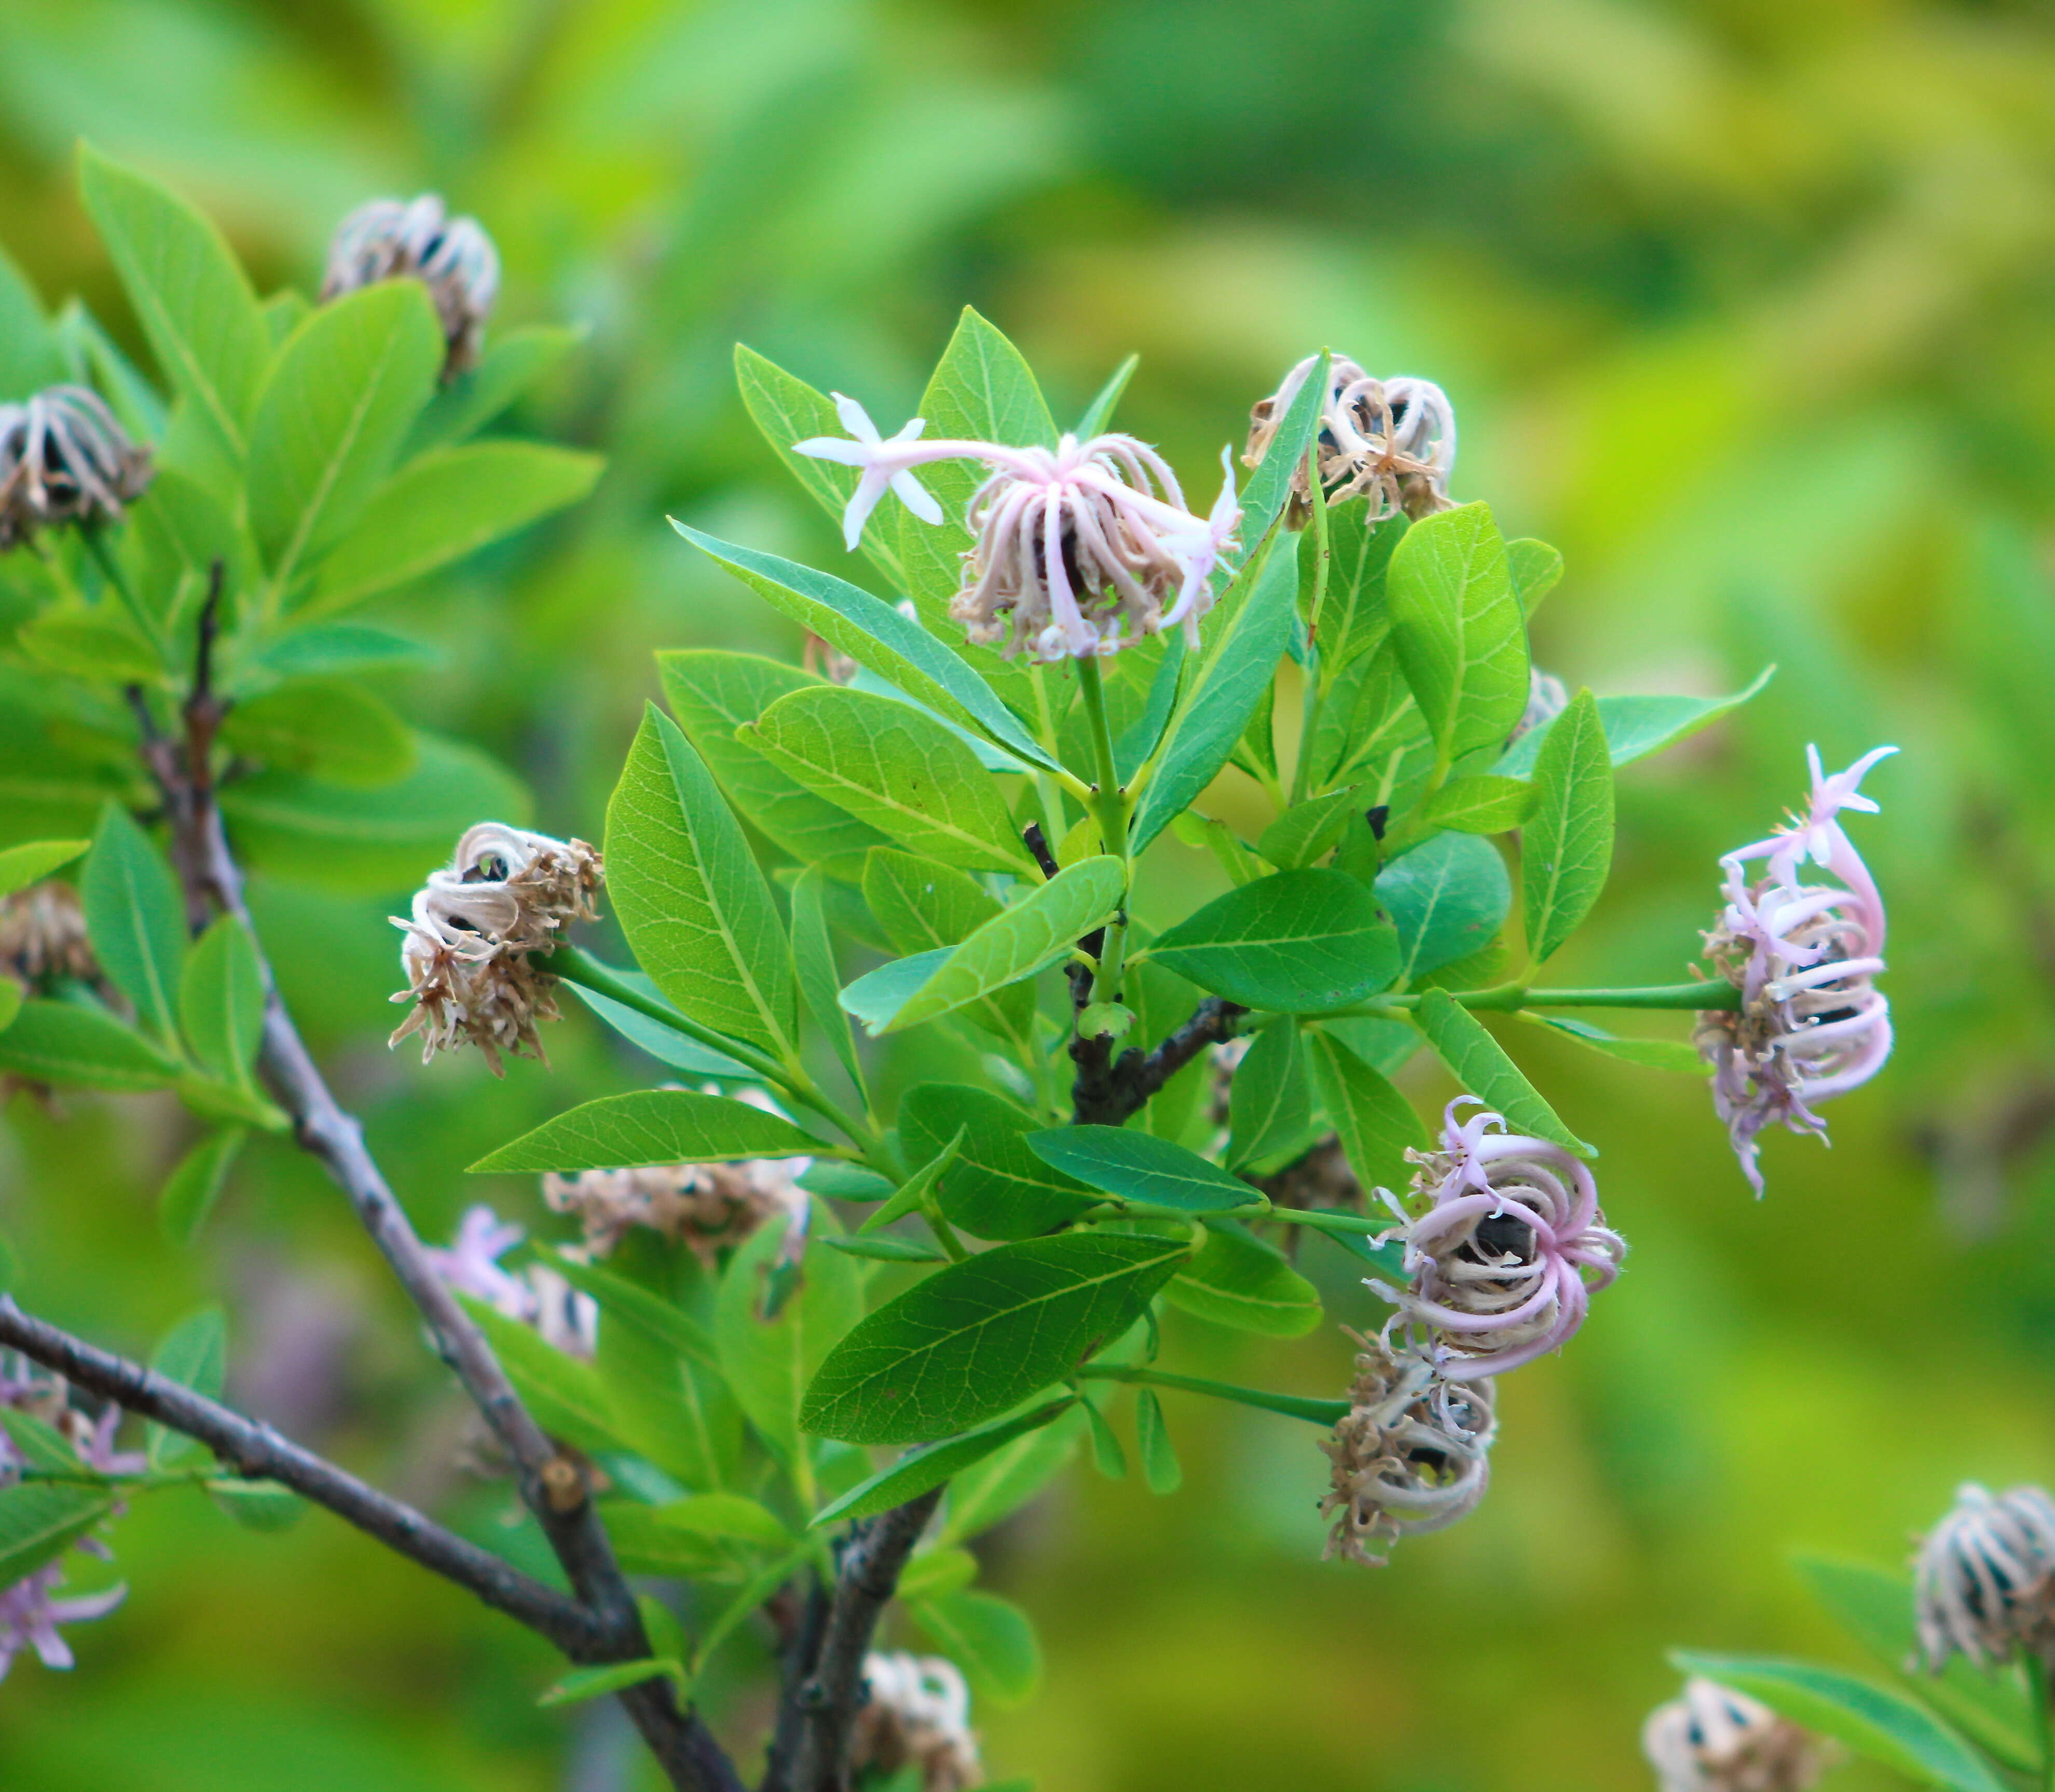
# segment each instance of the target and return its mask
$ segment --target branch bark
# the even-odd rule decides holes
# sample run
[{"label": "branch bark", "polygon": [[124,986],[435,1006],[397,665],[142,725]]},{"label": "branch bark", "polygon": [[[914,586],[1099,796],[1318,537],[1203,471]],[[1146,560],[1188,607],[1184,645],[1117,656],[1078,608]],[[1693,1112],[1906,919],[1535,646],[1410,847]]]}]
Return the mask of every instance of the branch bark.
[{"label": "branch bark", "polygon": [[1108,1064],[1102,1055],[1088,1059],[1079,1054],[1079,1047],[1089,1044],[1105,1047],[1105,1040],[1073,1040],[1072,1052],[1080,1071],[1073,1088],[1073,1124],[1121,1125],[1205,1048],[1232,1038],[1237,1020],[1248,1010],[1223,998],[1210,996],[1200,1003],[1188,1019],[1149,1052],[1132,1048]]}]

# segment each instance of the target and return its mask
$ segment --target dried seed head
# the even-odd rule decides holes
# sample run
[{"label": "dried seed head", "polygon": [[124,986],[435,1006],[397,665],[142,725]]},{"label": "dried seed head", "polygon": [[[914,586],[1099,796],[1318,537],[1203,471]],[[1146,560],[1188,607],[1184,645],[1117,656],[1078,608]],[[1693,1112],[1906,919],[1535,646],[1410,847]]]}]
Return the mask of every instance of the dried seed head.
[{"label": "dried seed head", "polygon": [[377,199],[365,204],[345,218],[332,239],[320,298],[324,302],[386,279],[418,278],[428,286],[448,345],[444,377],[450,378],[475,366],[499,283],[499,260],[493,242],[475,219],[448,216],[440,196],[426,193],[412,200]]},{"label": "dried seed head", "polygon": [[1692,1678],[1678,1699],[1657,1708],[1648,1719],[1642,1735],[1644,1754],[1658,1774],[1660,1792],[1801,1792],[1812,1786],[1828,1762],[1825,1751],[1813,1736],[1754,1700],[1702,1678]]},{"label": "dried seed head", "polygon": [[1357,1378],[1350,1391],[1351,1409],[1321,1447],[1331,1462],[1331,1486],[1319,1510],[1333,1521],[1326,1553],[1371,1565],[1383,1565],[1390,1544],[1401,1536],[1440,1530],[1469,1514],[1483,1499],[1489,1479],[1489,1451],[1496,1435],[1493,1383],[1489,1378],[1451,1383],[1426,1348],[1372,1340],[1349,1332],[1363,1349],[1355,1360]]},{"label": "dried seed head", "polygon": [[21,404],[0,404],[0,553],[28,542],[39,529],[68,523],[87,524],[120,520],[124,505],[142,495],[152,476],[150,452],[132,442],[99,395],[82,385],[65,385],[46,389]]},{"label": "dried seed head", "polygon": [[[1373,522],[1402,512],[1414,520],[1451,506],[1447,487],[1457,450],[1457,428],[1452,407],[1440,386],[1407,375],[1379,381],[1345,357],[1329,362],[1328,386],[1320,414],[1315,454],[1319,476],[1329,503],[1364,495],[1370,499]],[[1292,369],[1276,393],[1255,404],[1244,464],[1252,468],[1261,462],[1293,401],[1318,365],[1318,357],[1309,357]],[[1311,516],[1311,491],[1303,465],[1293,472],[1288,527],[1301,528]]]},{"label": "dried seed head", "polygon": [[941,1657],[874,1652],[866,1656],[863,1667],[867,1700],[858,1712],[851,1745],[851,1766],[883,1778],[895,1775],[910,1765],[917,1770],[920,1792],[962,1792],[985,1782],[976,1735],[969,1730],[969,1695],[962,1676],[953,1663]]},{"label": "dried seed head", "polygon": [[476,824],[461,838],[451,866],[432,873],[413,899],[408,918],[392,918],[404,933],[400,960],[409,985],[391,999],[414,1005],[407,1020],[392,1035],[391,1044],[417,1031],[423,1034],[423,1060],[468,1041],[479,1046],[495,1076],[502,1074],[501,1053],[546,1059],[535,1023],[559,1017],[551,993],[556,980],[537,964],[534,955],[548,952],[569,921],[597,918],[594,900],[604,878],[602,856],[582,840],[566,842],[495,823]]},{"label": "dried seed head", "polygon": [[1584,1322],[1591,1293],[1615,1280],[1627,1246],[1603,1222],[1589,1166],[1563,1148],[1548,1141],[1509,1134],[1501,1115],[1481,1111],[1459,1126],[1456,1110],[1478,1099],[1464,1095],[1449,1105],[1439,1151],[1407,1154],[1418,1166],[1408,1205],[1380,1190],[1402,1223],[1380,1238],[1402,1240],[1410,1286],[1367,1284],[1430,1336],[1444,1373],[1455,1380],[1501,1373],[1560,1347]]},{"label": "dried seed head", "polygon": [[0,973],[32,987],[41,987],[65,978],[89,982],[98,977],[100,970],[90,945],[77,892],[70,884],[53,880],[27,886],[0,900]]},{"label": "dried seed head", "polygon": [[[1862,776],[1895,748],[1879,748],[1832,778],[1823,776],[1816,749],[1808,748],[1813,785],[1806,812],[1766,839],[1723,856],[1725,908],[1707,934],[1705,955],[1741,996],[1739,1008],[1702,1011],[1694,1036],[1702,1055],[1714,1066],[1714,1099],[1744,1171],[1759,1196],[1765,1189],[1758,1163],[1758,1135],[1773,1123],[1825,1138],[1826,1127],[1812,1106],[1869,1080],[1887,1060],[1892,1043],[1888,1001],[1873,981],[1884,970],[1885,914],[1878,886],[1836,819],[1843,808],[1875,812],[1876,803],[1856,792]],[[1800,881],[1808,861],[1827,868],[1840,886]],[[1766,860],[1765,874],[1750,883],[1742,867],[1754,859]]]},{"label": "dried seed head", "polygon": [[1915,1558],[1915,1611],[1921,1651],[1929,1671],[1939,1674],[1958,1649],[1981,1667],[2001,1665],[2020,1647],[2055,1662],[2055,1504],[2040,1487],[2022,1486],[1994,1497],[1980,1486],[1966,1482],[1958,1490],[1954,1506],[1924,1541]]},{"label": "dried seed head", "polygon": [[586,1170],[574,1175],[546,1174],[542,1184],[545,1202],[554,1211],[578,1214],[582,1223],[586,1248],[597,1257],[609,1255],[629,1230],[639,1226],[688,1245],[702,1261],[711,1263],[720,1251],[740,1243],[767,1220],[781,1215],[789,1222],[806,1206],[807,1197],[795,1182],[811,1158]]}]

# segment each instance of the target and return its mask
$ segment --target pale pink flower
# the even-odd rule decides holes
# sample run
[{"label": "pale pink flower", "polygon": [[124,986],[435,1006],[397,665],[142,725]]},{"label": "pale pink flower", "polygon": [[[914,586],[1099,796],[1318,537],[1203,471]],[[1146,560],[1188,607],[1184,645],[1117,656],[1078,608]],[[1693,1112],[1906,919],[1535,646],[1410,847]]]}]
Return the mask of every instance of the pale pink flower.
[{"label": "pale pink flower", "polygon": [[1939,1675],[1957,1650],[1986,1669],[2003,1664],[2019,1647],[2055,1662],[2055,1504],[2041,1488],[2025,1485],[1994,1497],[1981,1486],[1967,1482],[1959,1488],[1954,1506],[1924,1541],[1915,1559],[1915,1610],[1921,1652],[1929,1671]]},{"label": "pale pink flower", "polygon": [[596,1346],[598,1315],[596,1303],[548,1266],[534,1264],[518,1272],[507,1270],[498,1259],[523,1241],[526,1233],[519,1226],[502,1221],[489,1205],[476,1204],[465,1210],[452,1245],[448,1249],[429,1248],[425,1253],[436,1272],[449,1286],[506,1316],[536,1329],[552,1346],[575,1356],[590,1357]]},{"label": "pale pink flower", "polygon": [[[1881,746],[1834,776],[1824,776],[1816,748],[1807,749],[1812,786],[1807,809],[1770,836],[1723,856],[1725,908],[1706,940],[1706,955],[1741,997],[1738,1009],[1704,1010],[1699,1016],[1694,1039],[1714,1070],[1714,1098],[1745,1175],[1761,1195],[1758,1134],[1774,1123],[1826,1139],[1826,1126],[1812,1105],[1866,1083],[1887,1060],[1892,1041],[1888,1002],[1872,980],[1884,970],[1885,911],[1876,882],[1836,819],[1844,809],[1876,813],[1877,804],[1857,793],[1861,776],[1895,748]],[[1800,881],[1808,862],[1824,868],[1839,884]],[[1749,882],[1743,867],[1763,860],[1765,874]]]},{"label": "pale pink flower", "polygon": [[1456,1110],[1479,1099],[1465,1095],[1449,1104],[1439,1151],[1407,1154],[1418,1166],[1408,1205],[1380,1190],[1402,1223],[1379,1238],[1402,1240],[1409,1285],[1398,1289],[1373,1279],[1367,1285],[1398,1308],[1406,1321],[1430,1333],[1445,1374],[1454,1380],[1502,1373],[1560,1347],[1582,1324],[1592,1293],[1615,1280],[1627,1246],[1604,1223],[1588,1166],[1549,1141],[1508,1133],[1501,1115],[1483,1111],[1459,1126]]},{"label": "pale pink flower", "polygon": [[17,1653],[31,1648],[46,1668],[67,1670],[74,1665],[74,1656],[58,1629],[60,1625],[96,1619],[113,1610],[125,1597],[126,1586],[120,1585],[101,1593],[66,1599],[53,1599],[51,1593],[65,1579],[62,1566],[53,1563],[12,1585],[0,1589],[0,1679],[4,1679]]},{"label": "pale pink flower", "polygon": [[879,1779],[895,1780],[906,1768],[914,1769],[917,1792],[964,1792],[985,1782],[976,1736],[969,1727],[970,1697],[964,1678],[953,1662],[938,1656],[918,1657],[906,1652],[871,1652],[862,1661],[866,1701],[858,1712],[851,1743],[851,1766]]},{"label": "pale pink flower", "polygon": [[1701,1677],[1688,1680],[1681,1697],[1651,1712],[1642,1734],[1644,1754],[1658,1775],[1660,1792],[1803,1792],[1814,1784],[1828,1762],[1828,1753],[1813,1735],[1752,1699]]},{"label": "pale pink flower", "polygon": [[[1347,357],[1331,357],[1315,445],[1318,471],[1329,503],[1367,495],[1374,522],[1402,511],[1414,519],[1450,507],[1447,487],[1457,452],[1457,425],[1453,408],[1440,386],[1409,375],[1378,380]],[[1263,460],[1284,416],[1319,362],[1310,356],[1292,369],[1276,393],[1255,404],[1244,464],[1253,468]],[[1304,466],[1294,469],[1288,523],[1301,527],[1310,515],[1311,491]]]},{"label": "pale pink flower", "polygon": [[964,583],[950,607],[973,641],[1046,661],[1110,654],[1166,627],[1181,623],[1195,645],[1197,620],[1213,604],[1211,576],[1221,554],[1232,548],[1240,514],[1225,450],[1223,491],[1206,517],[1189,511],[1173,473],[1155,450],[1125,434],[1103,434],[1083,441],[1066,435],[1055,449],[960,440],[920,440],[921,420],[883,439],[858,403],[837,393],[838,411],[856,440],[816,437],[795,444],[795,452],[862,469],[845,513],[846,539],[852,549],[885,491],[894,490],[924,521],[940,522],[940,507],[912,476],[913,468],[950,460],[979,460],[992,472],[969,501],[965,523],[978,539],[964,558]]}]

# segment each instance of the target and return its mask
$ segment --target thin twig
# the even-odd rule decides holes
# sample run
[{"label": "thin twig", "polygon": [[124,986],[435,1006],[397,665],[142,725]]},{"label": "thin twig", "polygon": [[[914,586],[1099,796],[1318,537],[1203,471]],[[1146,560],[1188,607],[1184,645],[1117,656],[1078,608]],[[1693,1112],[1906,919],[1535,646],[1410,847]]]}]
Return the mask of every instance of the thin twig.
[{"label": "thin twig", "polygon": [[134,1362],[105,1352],[20,1310],[10,1299],[0,1296],[0,1343],[96,1395],[204,1443],[242,1478],[276,1481],[542,1634],[575,1660],[593,1660],[606,1641],[598,1624],[585,1608],[277,1432]]}]

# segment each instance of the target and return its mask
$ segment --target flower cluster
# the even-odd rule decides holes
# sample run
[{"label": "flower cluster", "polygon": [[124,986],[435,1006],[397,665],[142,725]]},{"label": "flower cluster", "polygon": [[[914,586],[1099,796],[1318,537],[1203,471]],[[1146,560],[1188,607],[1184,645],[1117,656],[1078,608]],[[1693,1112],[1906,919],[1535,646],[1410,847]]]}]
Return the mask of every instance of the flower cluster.
[{"label": "flower cluster", "polygon": [[552,1269],[538,1263],[513,1272],[500,1265],[499,1257],[522,1242],[526,1235],[519,1226],[502,1221],[491,1206],[479,1203],[466,1210],[450,1248],[431,1248],[425,1253],[435,1270],[453,1289],[481,1302],[507,1317],[534,1328],[553,1347],[578,1357],[591,1357],[597,1346],[597,1304]]},{"label": "flower cluster", "polygon": [[38,393],[22,403],[0,404],[0,553],[26,543],[41,528],[70,523],[118,522],[125,504],[142,495],[153,475],[150,452],[132,440],[100,396],[85,386],[63,384]]},{"label": "flower cluster", "polygon": [[499,259],[491,239],[475,219],[448,216],[440,196],[425,193],[410,201],[378,199],[360,207],[345,218],[332,239],[320,297],[323,302],[387,279],[417,278],[428,286],[448,345],[444,377],[450,378],[475,366],[499,280]]},{"label": "flower cluster", "polygon": [[[1834,776],[1823,776],[1816,749],[1808,748],[1812,785],[1807,810],[1769,837],[1723,856],[1725,908],[1706,939],[1706,956],[1740,994],[1739,1008],[1701,1012],[1694,1039],[1714,1070],[1714,1103],[1745,1174],[1759,1196],[1765,1188],[1758,1162],[1758,1134],[1774,1123],[1826,1139],[1826,1128],[1812,1105],[1867,1082],[1887,1060],[1892,1040],[1888,1001],[1873,981],[1884,970],[1885,911],[1876,882],[1836,819],[1844,809],[1876,813],[1877,804],[1857,793],[1862,776],[1895,748],[1880,746]],[[1823,866],[1839,884],[1801,882],[1808,862]],[[1749,882],[1743,868],[1754,860],[1765,861],[1763,875]]]},{"label": "flower cluster", "polygon": [[631,1228],[643,1226],[669,1240],[686,1243],[703,1261],[712,1262],[720,1250],[741,1242],[767,1219],[782,1214],[787,1222],[788,1234],[804,1241],[808,1198],[795,1182],[810,1158],[585,1170],[574,1175],[546,1174],[542,1182],[545,1201],[554,1211],[577,1214],[583,1224],[586,1247],[597,1257],[608,1256]]},{"label": "flower cluster", "polygon": [[561,929],[571,920],[597,918],[593,901],[604,878],[602,856],[582,840],[564,842],[492,822],[473,826],[460,839],[451,867],[433,872],[412,900],[409,918],[391,918],[404,934],[400,961],[409,985],[391,999],[413,1004],[412,1012],[390,1037],[392,1045],[418,1030],[423,1036],[423,1060],[470,1040],[483,1051],[495,1076],[503,1074],[500,1052],[545,1059],[535,1022],[558,1017],[551,993],[556,980],[536,961],[557,943]]},{"label": "flower cluster", "polygon": [[1402,1241],[1407,1287],[1368,1284],[1434,1340],[1434,1360],[1450,1380],[1466,1380],[1504,1372],[1560,1347],[1581,1325],[1593,1292],[1615,1280],[1627,1246],[1619,1235],[1605,1226],[1589,1167],[1563,1147],[1544,1140],[1509,1134],[1501,1115],[1484,1111],[1459,1125],[1456,1110],[1478,1099],[1463,1095],[1449,1105],[1439,1151],[1408,1154],[1418,1166],[1411,1193],[1418,1218],[1386,1192],[1385,1198],[1404,1222],[1379,1239]]},{"label": "flower cluster", "polygon": [[1063,437],[1055,449],[955,440],[921,440],[925,420],[915,420],[886,440],[857,401],[837,393],[838,412],[854,440],[819,436],[795,444],[795,452],[862,470],[845,513],[846,544],[853,551],[872,511],[889,488],[923,522],[941,523],[941,506],[913,476],[913,468],[950,460],[979,460],[992,471],[969,500],[965,522],[977,539],[964,557],[964,580],[950,608],[972,641],[1043,661],[1110,655],[1160,630],[1181,623],[1196,645],[1197,621],[1213,604],[1212,573],[1221,554],[1237,547],[1233,532],[1240,518],[1230,472],[1209,516],[1190,513],[1173,472],[1153,448],[1125,434]]},{"label": "flower cluster", "polygon": [[[1414,520],[1450,507],[1447,486],[1457,452],[1457,426],[1452,407],[1440,386],[1406,375],[1379,381],[1346,357],[1329,362],[1327,389],[1320,412],[1315,452],[1319,476],[1329,503],[1364,495],[1371,501],[1375,521],[1402,511]],[[1261,462],[1291,405],[1317,367],[1318,357],[1309,357],[1292,369],[1276,392],[1255,404],[1244,464],[1253,468]],[[1288,525],[1302,527],[1311,513],[1311,491],[1303,466],[1294,472]]]},{"label": "flower cluster", "polygon": [[962,1675],[946,1658],[873,1652],[862,1664],[867,1698],[858,1713],[851,1750],[851,1768],[886,1779],[913,1766],[919,1792],[961,1792],[984,1783],[976,1736],[969,1729],[969,1695]]},{"label": "flower cluster", "polygon": [[90,945],[78,892],[69,883],[52,880],[30,886],[0,899],[0,973],[36,989],[65,978],[89,982],[99,976],[99,968]]},{"label": "flower cluster", "polygon": [[1494,1384],[1489,1379],[1458,1383],[1444,1376],[1428,1351],[1418,1346],[1399,1347],[1350,1332],[1363,1349],[1355,1360],[1357,1377],[1349,1392],[1351,1410],[1322,1446],[1331,1463],[1331,1486],[1319,1509],[1332,1522],[1327,1554],[1377,1566],[1387,1559],[1382,1550],[1400,1536],[1439,1530],[1469,1514],[1483,1499],[1489,1479],[1489,1449],[1495,1436]]},{"label": "flower cluster", "polygon": [[1981,1667],[2003,1664],[2020,1648],[2055,1664],[2055,1504],[2040,1487],[2021,1486],[1996,1496],[1970,1482],[1958,1489],[1955,1505],[1923,1542],[1915,1561],[1915,1611],[1921,1652],[1931,1672],[1938,1674],[1958,1649]]},{"label": "flower cluster", "polygon": [[1681,1696],[1651,1712],[1643,1732],[1643,1751],[1659,1776],[1659,1792],[1802,1792],[1814,1784],[1827,1762],[1825,1752],[1811,1734],[1753,1699],[1704,1678],[1688,1680]]}]

